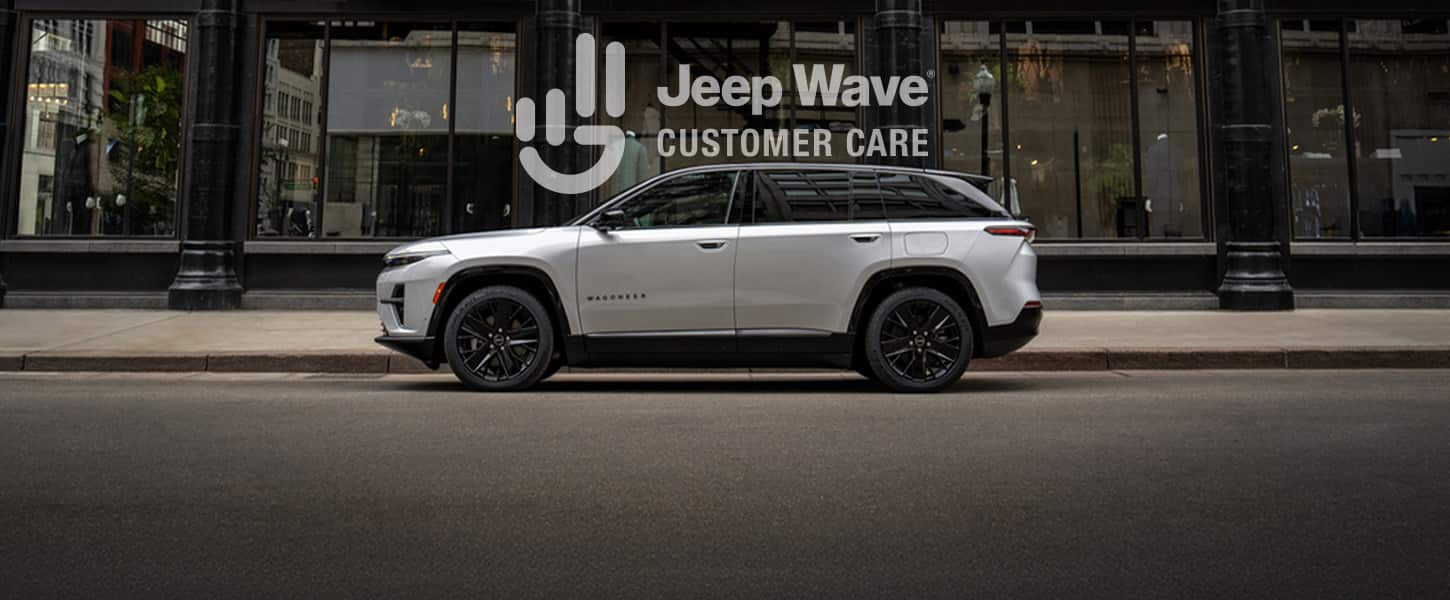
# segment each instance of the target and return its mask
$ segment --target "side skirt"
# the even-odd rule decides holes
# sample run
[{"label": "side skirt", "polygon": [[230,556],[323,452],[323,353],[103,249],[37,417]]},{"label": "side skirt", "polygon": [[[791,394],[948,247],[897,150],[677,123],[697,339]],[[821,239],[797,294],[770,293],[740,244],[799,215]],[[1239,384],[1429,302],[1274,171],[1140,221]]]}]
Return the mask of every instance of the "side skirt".
[{"label": "side skirt", "polygon": [[565,342],[569,366],[590,367],[657,367],[706,368],[780,367],[850,369],[852,360],[852,335],[800,330],[719,330],[698,332],[656,332],[570,336]]}]

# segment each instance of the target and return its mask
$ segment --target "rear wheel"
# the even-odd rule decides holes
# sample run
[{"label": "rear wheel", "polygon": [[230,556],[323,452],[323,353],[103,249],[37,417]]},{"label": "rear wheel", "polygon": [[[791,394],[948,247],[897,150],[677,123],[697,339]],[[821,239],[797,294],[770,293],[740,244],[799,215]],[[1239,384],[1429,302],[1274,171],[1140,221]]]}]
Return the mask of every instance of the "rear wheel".
[{"label": "rear wheel", "polygon": [[529,388],[545,376],[554,350],[553,326],[543,305],[529,293],[511,286],[489,286],[472,293],[455,307],[446,325],[444,349],[450,367],[458,378],[469,388],[481,391],[514,391]]},{"label": "rear wheel", "polygon": [[973,352],[973,334],[967,314],[957,302],[942,292],[928,288],[908,288],[889,295],[873,312],[867,326],[864,346],[867,363],[878,381],[895,391],[917,393],[939,391],[957,382],[966,370]]}]

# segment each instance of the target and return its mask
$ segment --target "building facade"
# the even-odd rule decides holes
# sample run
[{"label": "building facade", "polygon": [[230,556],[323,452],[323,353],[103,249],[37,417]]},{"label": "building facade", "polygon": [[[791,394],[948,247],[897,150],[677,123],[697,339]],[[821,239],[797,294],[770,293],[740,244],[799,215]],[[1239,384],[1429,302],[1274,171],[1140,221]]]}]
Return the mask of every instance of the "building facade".
[{"label": "building facade", "polygon": [[[698,129],[821,131],[830,141],[816,161],[879,161],[988,174],[988,193],[1039,228],[1040,285],[1049,295],[1160,295],[1233,308],[1284,308],[1348,294],[1391,297],[1450,295],[1450,6],[1422,0],[1363,3],[1287,0],[933,2],[916,0],[742,2],[709,7],[645,0],[454,1],[294,0],[0,0],[5,86],[0,105],[0,291],[7,306],[90,305],[231,308],[370,288],[384,252],[402,242],[428,236],[560,223],[653,174],[699,163],[752,159],[687,151],[691,142],[661,133]],[[513,131],[517,101],[574,86],[574,39],[585,32],[626,47],[626,113],[571,116],[566,127],[607,123],[628,131],[624,164],[598,191],[564,196],[537,185],[519,167],[519,150],[532,144],[559,172],[581,171],[595,160],[591,148],[520,142]],[[850,107],[802,104],[795,95],[759,113],[743,106],[661,105],[656,88],[679,86],[681,65],[715,77],[777,75],[785,82],[798,64],[840,66],[844,75],[923,75],[931,86],[926,104]],[[925,155],[908,157],[850,157],[846,132],[854,128],[926,130]]]}]

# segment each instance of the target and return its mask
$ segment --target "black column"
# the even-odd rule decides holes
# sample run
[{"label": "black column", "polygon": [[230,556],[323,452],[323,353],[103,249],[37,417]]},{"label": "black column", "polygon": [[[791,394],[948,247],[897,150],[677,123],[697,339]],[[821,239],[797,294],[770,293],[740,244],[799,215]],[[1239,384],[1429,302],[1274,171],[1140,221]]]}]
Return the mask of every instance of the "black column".
[{"label": "black column", "polygon": [[[872,24],[872,54],[867,61],[874,66],[872,74],[884,76],[927,76],[927,69],[924,63],[924,50],[929,40],[926,29],[921,0],[876,0]],[[898,102],[890,106],[872,107],[876,118],[868,119],[874,127],[881,129],[930,129],[929,110],[939,99],[933,98],[921,107],[910,107]],[[930,157],[892,157],[872,160],[868,162],[901,166],[922,167],[930,166]]]},{"label": "black column", "polygon": [[[18,15],[13,11],[13,0],[0,0],[0,65],[10,65],[0,73],[0,182],[5,182],[4,172],[11,168],[11,162],[18,162],[18,158],[9,156],[6,152],[10,121],[12,114],[9,105],[11,99],[12,79],[25,77],[26,69],[14,64],[13,50],[17,41],[19,25]],[[12,210],[0,202],[0,236],[8,233]],[[0,307],[4,306],[6,287],[3,276],[3,271],[0,271]],[[4,197],[4,191],[0,191],[0,198]],[[4,261],[0,261],[1,268]]]},{"label": "black column", "polygon": [[[552,89],[564,90],[565,96],[565,143],[555,147],[545,142],[542,130],[537,133],[532,143],[546,163],[559,173],[578,173],[589,165],[589,149],[573,143],[575,129],[580,125],[580,118],[574,109],[575,81],[575,39],[583,30],[583,19],[580,8],[580,0],[538,0],[536,22],[536,66],[532,99],[537,107],[538,123],[544,123],[545,94]],[[557,225],[577,214],[586,195],[563,195],[533,184],[533,225]]]},{"label": "black column", "polygon": [[1285,253],[1276,237],[1277,226],[1288,208],[1280,187],[1274,184],[1273,155],[1281,146],[1282,132],[1273,128],[1274,98],[1269,62],[1275,59],[1262,0],[1220,0],[1215,26],[1219,43],[1218,66],[1214,73],[1219,105],[1217,138],[1224,160],[1224,175],[1218,198],[1227,208],[1227,239],[1220,246],[1226,270],[1218,292],[1221,308],[1239,310],[1288,310],[1294,307],[1294,294],[1284,271]]},{"label": "black column", "polygon": [[242,291],[236,272],[237,244],[231,237],[229,199],[234,197],[235,174],[239,136],[237,74],[239,17],[233,0],[204,0],[197,18],[192,57],[196,69],[195,100],[189,133],[190,157],[185,189],[180,269],[169,291],[169,306],[176,310],[219,310],[240,308]]}]

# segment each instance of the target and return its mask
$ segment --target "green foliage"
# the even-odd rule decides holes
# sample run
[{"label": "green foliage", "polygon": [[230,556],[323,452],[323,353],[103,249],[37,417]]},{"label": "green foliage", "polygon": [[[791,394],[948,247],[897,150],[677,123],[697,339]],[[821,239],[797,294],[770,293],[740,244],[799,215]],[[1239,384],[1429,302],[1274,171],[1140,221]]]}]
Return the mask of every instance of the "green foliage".
[{"label": "green foliage", "polygon": [[173,219],[177,190],[181,143],[181,115],[184,99],[181,70],[173,66],[157,64],[138,72],[113,73],[110,108],[105,117],[106,124],[122,147],[108,166],[120,194],[128,191],[133,234],[168,234]]}]

